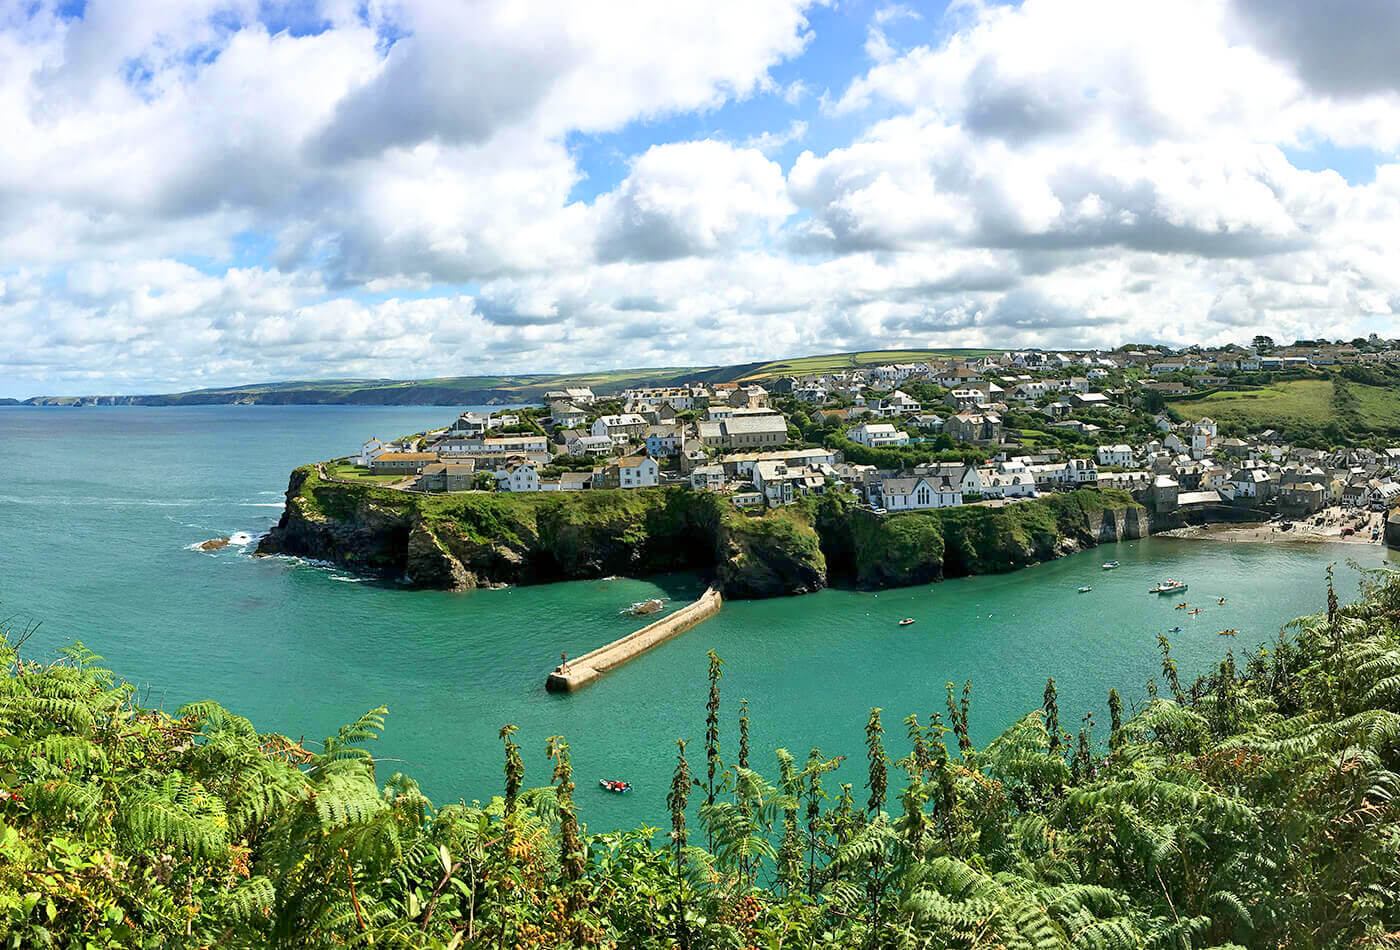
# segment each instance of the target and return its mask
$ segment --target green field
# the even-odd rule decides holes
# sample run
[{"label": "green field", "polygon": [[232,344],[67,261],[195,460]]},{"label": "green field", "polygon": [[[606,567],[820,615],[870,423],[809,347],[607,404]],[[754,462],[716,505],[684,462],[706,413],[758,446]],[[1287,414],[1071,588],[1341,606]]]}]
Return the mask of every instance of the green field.
[{"label": "green field", "polygon": [[403,480],[404,476],[400,475],[371,475],[368,469],[362,468],[347,462],[326,462],[325,467],[329,476],[371,485],[389,485]]},{"label": "green field", "polygon": [[1257,390],[1216,392],[1202,399],[1173,400],[1168,403],[1186,418],[1194,420],[1208,415],[1218,423],[1236,423],[1254,432],[1271,427],[1281,429],[1292,426],[1324,426],[1332,416],[1332,382],[1323,378],[1276,383]]},{"label": "green field", "polygon": [[1217,392],[1204,398],[1171,400],[1169,404],[1185,418],[1192,420],[1208,415],[1223,425],[1234,425],[1253,433],[1273,427],[1290,439],[1321,435],[1333,443],[1374,436],[1387,438],[1400,435],[1400,387],[1362,383],[1334,377],[1278,382],[1256,390]]},{"label": "green field", "polygon": [[922,350],[890,350],[809,356],[758,364],[734,379],[744,381],[754,381],[788,375],[803,375],[848,370],[855,368],[898,362],[918,362],[992,355],[1001,351],[984,349],[954,349]]},{"label": "green field", "polygon": [[1349,389],[1359,402],[1359,413],[1363,422],[1370,428],[1394,431],[1400,431],[1400,390],[1393,387],[1374,386],[1351,382]]}]

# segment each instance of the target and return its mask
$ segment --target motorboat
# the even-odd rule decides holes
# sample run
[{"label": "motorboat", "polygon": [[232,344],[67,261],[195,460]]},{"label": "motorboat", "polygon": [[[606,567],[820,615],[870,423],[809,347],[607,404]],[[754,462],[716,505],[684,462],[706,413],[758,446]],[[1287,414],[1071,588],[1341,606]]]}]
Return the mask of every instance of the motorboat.
[{"label": "motorboat", "polygon": [[601,779],[599,781],[601,787],[605,790],[614,793],[624,793],[631,790],[631,784],[625,781]]},{"label": "motorboat", "polygon": [[1171,593],[1182,592],[1188,589],[1187,583],[1170,579],[1159,583],[1148,591],[1151,594],[1167,594]]},{"label": "motorboat", "polygon": [[1110,570],[1115,569],[1119,566],[1120,562],[1116,560],[1113,561],[1102,563],[1102,570]]},{"label": "motorboat", "polygon": [[1078,588],[1078,593],[1086,593],[1092,591],[1092,586],[1082,586]]},{"label": "motorboat", "polygon": [[915,622],[915,618],[905,618],[898,621],[898,625],[902,626],[906,626],[911,625]]}]

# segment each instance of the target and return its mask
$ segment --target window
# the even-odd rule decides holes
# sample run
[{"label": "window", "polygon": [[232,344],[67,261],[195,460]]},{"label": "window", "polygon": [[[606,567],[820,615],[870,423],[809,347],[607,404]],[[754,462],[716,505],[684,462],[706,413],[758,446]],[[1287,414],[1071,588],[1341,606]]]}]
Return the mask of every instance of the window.
[{"label": "window", "polygon": [[921,486],[916,493],[916,503],[921,506],[928,506],[930,502],[930,492],[927,486]]}]

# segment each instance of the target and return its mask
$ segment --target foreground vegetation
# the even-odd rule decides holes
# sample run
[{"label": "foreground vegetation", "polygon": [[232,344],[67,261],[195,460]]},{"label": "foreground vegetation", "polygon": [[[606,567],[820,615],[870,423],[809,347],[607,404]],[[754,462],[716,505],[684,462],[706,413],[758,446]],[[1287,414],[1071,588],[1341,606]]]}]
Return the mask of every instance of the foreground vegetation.
[{"label": "foreground vegetation", "polygon": [[1074,736],[1060,722],[1053,678],[1038,709],[981,750],[968,740],[972,687],[928,699],[947,714],[909,715],[888,744],[881,709],[869,713],[865,788],[824,786],[837,760],[816,749],[801,757],[778,750],[774,778],[761,776],[748,744],[748,715],[721,707],[722,663],[711,654],[709,697],[696,748],[678,742],[669,838],[658,844],[653,829],[592,835],[581,825],[565,739],[549,738],[550,785],[528,791],[512,726],[503,727],[504,794],[487,805],[432,806],[405,775],[383,776],[367,748],[385,723],[379,708],[314,748],[266,733],[214,702],[193,703],[171,714],[138,706],[131,690],[79,644],[52,665],[23,660],[14,630],[0,644],[0,786],[0,928],[9,946],[158,947],[306,946],[469,947],[1385,947],[1400,939],[1400,579],[1379,573],[1368,578],[1360,603],[1339,607],[1329,585],[1327,609],[1241,659],[1229,653],[1207,677],[1184,684],[1162,639],[1162,672],[1138,709],[1109,691],[1107,737],[1088,716]]}]

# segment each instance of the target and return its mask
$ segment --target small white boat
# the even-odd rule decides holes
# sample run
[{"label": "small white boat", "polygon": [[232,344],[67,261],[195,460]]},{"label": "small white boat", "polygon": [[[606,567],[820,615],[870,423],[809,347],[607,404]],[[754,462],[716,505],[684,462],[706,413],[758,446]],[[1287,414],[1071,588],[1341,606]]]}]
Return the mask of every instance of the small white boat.
[{"label": "small white boat", "polygon": [[915,622],[914,618],[905,618],[898,621],[898,625],[903,626],[911,625]]},{"label": "small white boat", "polygon": [[1092,590],[1092,586],[1082,586],[1078,588],[1078,592],[1082,594],[1082,593],[1086,593]]},{"label": "small white boat", "polygon": [[1102,570],[1109,570],[1116,569],[1119,565],[1120,562],[1116,560],[1113,561],[1102,563]]},{"label": "small white boat", "polygon": [[1148,593],[1153,594],[1167,594],[1171,593],[1182,592],[1188,589],[1187,583],[1181,581],[1171,580],[1167,580],[1158,584],[1149,590]]}]

